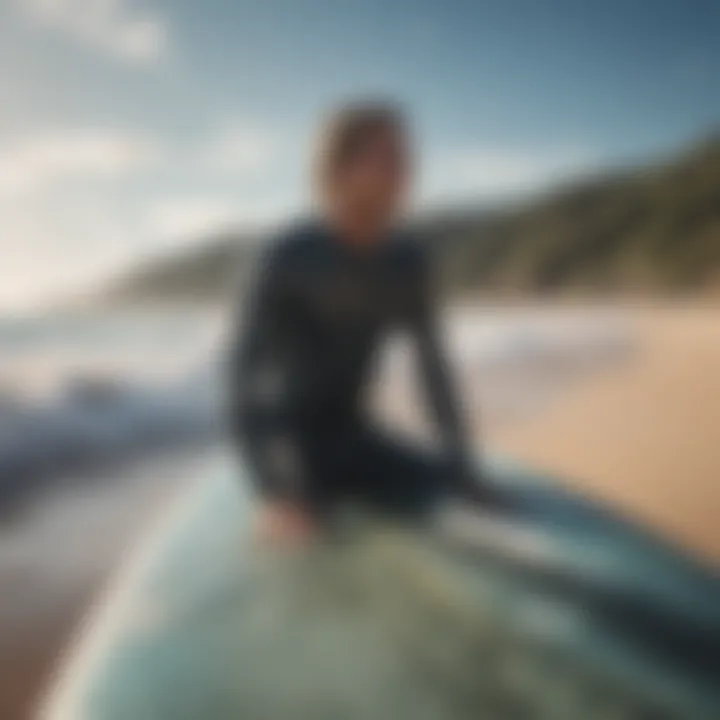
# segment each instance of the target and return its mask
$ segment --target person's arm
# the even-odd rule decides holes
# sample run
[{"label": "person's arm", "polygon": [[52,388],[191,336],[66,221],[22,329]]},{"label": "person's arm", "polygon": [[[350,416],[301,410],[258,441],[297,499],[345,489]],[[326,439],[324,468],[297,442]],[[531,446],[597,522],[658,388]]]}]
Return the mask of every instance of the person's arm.
[{"label": "person's arm", "polygon": [[421,374],[427,398],[437,420],[449,456],[453,482],[457,483],[457,489],[464,495],[475,493],[478,470],[473,467],[472,453],[465,423],[462,417],[450,369],[440,336],[436,299],[429,258],[424,254],[418,259],[415,280],[414,307],[412,317],[412,330],[416,341]]},{"label": "person's arm", "polygon": [[229,423],[233,441],[250,467],[253,485],[259,496],[269,502],[287,504],[300,503],[303,476],[301,455],[289,426],[287,411],[288,373],[282,351],[286,329],[286,271],[281,251],[273,247],[260,263],[254,289],[244,303],[243,322],[238,324],[229,361]]}]

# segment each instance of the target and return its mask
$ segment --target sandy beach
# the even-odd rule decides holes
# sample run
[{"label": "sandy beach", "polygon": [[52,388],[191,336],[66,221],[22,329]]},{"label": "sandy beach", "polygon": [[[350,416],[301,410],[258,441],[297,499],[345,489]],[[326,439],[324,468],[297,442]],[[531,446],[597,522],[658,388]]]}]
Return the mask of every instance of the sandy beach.
[{"label": "sandy beach", "polygon": [[531,465],[562,477],[570,486],[615,506],[689,551],[716,565],[720,565],[720,307],[680,307],[629,310],[637,330],[637,349],[627,361],[581,381],[561,401],[530,422],[509,427],[489,428],[492,446]]}]

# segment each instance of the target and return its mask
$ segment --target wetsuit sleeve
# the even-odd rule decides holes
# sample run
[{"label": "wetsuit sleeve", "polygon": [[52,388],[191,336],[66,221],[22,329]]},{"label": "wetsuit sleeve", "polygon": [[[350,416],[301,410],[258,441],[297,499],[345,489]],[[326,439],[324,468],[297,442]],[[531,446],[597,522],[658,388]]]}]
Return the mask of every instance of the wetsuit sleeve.
[{"label": "wetsuit sleeve", "polygon": [[230,427],[234,443],[251,470],[251,480],[257,492],[267,499],[295,500],[300,498],[304,475],[300,452],[289,426],[288,407],[289,368],[285,367],[280,347],[286,330],[288,294],[285,262],[278,249],[271,249],[259,263],[254,288],[244,302],[242,318],[235,333],[229,363]]},{"label": "wetsuit sleeve", "polygon": [[462,418],[451,372],[441,338],[437,313],[437,302],[429,258],[423,253],[416,264],[414,302],[411,323],[411,329],[416,341],[421,375],[425,388],[425,392],[438,423],[448,452],[456,481],[464,486],[474,474],[471,461],[471,455],[465,424]]}]

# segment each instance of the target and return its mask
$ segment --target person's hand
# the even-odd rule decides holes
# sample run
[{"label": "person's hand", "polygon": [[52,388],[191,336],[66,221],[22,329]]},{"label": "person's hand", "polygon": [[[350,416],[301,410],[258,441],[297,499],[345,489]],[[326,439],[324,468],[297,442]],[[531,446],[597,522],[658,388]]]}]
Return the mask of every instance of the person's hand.
[{"label": "person's hand", "polygon": [[312,519],[306,511],[298,505],[283,501],[268,501],[260,510],[257,525],[257,538],[262,544],[277,545],[296,545],[308,542],[315,535],[315,528]]}]

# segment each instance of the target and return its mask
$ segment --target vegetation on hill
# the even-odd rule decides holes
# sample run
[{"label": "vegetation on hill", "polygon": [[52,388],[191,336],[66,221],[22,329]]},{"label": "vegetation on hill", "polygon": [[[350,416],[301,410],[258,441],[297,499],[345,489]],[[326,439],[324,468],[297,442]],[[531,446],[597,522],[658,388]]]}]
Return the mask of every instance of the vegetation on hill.
[{"label": "vegetation on hill", "polygon": [[213,301],[226,296],[240,285],[253,265],[257,252],[257,243],[252,239],[241,237],[239,233],[228,232],[196,247],[173,256],[157,258],[130,275],[115,282],[103,295],[110,302],[143,302],[147,301],[174,302],[202,302]]},{"label": "vegetation on hill", "polygon": [[452,287],[505,291],[552,292],[583,289],[597,291],[671,291],[703,288],[720,280],[720,136],[697,147],[674,161],[651,167],[617,173],[566,188],[521,208],[469,219],[444,234],[443,255],[446,261],[446,278]]},{"label": "vegetation on hill", "polygon": [[[573,292],[616,293],[644,293],[701,291],[720,284],[720,134],[671,161],[639,169],[618,171],[580,183],[576,183],[526,203],[493,211],[454,211],[417,221],[424,235],[430,239],[442,260],[444,282],[450,291],[510,294]],[[182,256],[159,261],[118,284],[110,296],[126,299],[170,299],[215,298],[249,268],[256,244],[229,234]]]}]

